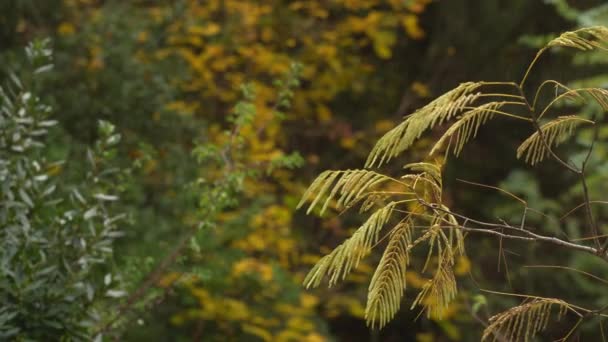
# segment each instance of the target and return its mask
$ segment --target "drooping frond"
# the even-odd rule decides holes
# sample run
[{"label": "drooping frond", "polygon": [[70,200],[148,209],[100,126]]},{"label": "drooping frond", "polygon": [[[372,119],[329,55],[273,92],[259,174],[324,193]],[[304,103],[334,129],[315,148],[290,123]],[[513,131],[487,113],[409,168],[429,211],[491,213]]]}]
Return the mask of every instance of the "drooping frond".
[{"label": "drooping frond", "polygon": [[423,265],[422,272],[425,271],[430,261],[434,251],[436,250],[436,255],[440,263],[442,258],[447,258],[447,260],[450,264],[454,264],[454,258],[455,254],[453,248],[453,239],[450,239],[444,232],[441,226],[439,217],[435,217],[435,221],[427,231],[429,234],[428,245],[429,243],[429,248],[424,266]]},{"label": "drooping frond", "polygon": [[606,50],[606,43],[608,43],[608,28],[603,26],[595,26],[584,28],[574,31],[564,33],[558,37],[550,41],[546,46],[547,47],[561,46],[562,47],[569,47],[585,51],[597,48]]},{"label": "drooping frond", "polygon": [[601,106],[603,110],[608,110],[608,90],[600,88],[587,88],[583,90],[583,91],[587,93]]},{"label": "drooping frond", "polygon": [[416,172],[422,172],[427,174],[431,176],[440,187],[442,183],[441,165],[432,163],[424,162],[419,162],[417,163],[412,163],[404,165],[404,169],[409,169]]},{"label": "drooping frond", "polygon": [[560,144],[567,139],[578,125],[586,123],[593,123],[592,121],[584,119],[574,115],[569,116],[561,116],[547,123],[540,127],[542,137],[538,131],[533,134],[524,141],[517,149],[517,158],[522,157],[525,153],[525,161],[533,165],[543,160],[549,153],[549,148]]},{"label": "drooping frond", "polygon": [[431,155],[442,148],[449,141],[448,147],[446,152],[449,152],[451,146],[454,155],[458,156],[461,152],[465,144],[472,138],[476,137],[479,127],[484,124],[494,116],[499,108],[505,104],[502,102],[491,102],[480,106],[463,114],[444,134],[435,144],[430,153]]},{"label": "drooping frond", "polygon": [[520,84],[520,87],[522,87],[529,75],[532,68],[541,55],[547,50],[552,47],[564,47],[587,51],[595,49],[608,50],[608,28],[604,26],[594,26],[578,29],[578,30],[566,32],[555,38],[537,52],[536,56],[528,67]]},{"label": "drooping frond", "polygon": [[357,267],[361,259],[368,254],[371,249],[379,239],[379,234],[383,227],[389,220],[396,203],[392,202],[373,213],[368,219],[352,236],[337,247],[329,254],[320,259],[317,263],[306,276],[304,283],[307,288],[318,286],[325,275],[329,275],[329,286],[333,285],[339,280],[343,279],[349,274],[353,267]]},{"label": "drooping frond", "polygon": [[339,196],[337,204],[338,207],[345,207],[367,195],[367,191],[384,182],[391,180],[390,177],[368,170],[347,170],[343,171],[326,171],[320,174],[314,182],[312,183],[304,194],[298,206],[299,209],[307,200],[313,200],[307,211],[307,215],[324,199],[321,211],[322,215],[329,205],[331,201]]},{"label": "drooping frond", "polygon": [[481,93],[473,93],[483,84],[474,82],[463,83],[449,91],[407,117],[403,122],[380,138],[370,153],[365,166],[369,168],[381,165],[405,150],[411,146],[415,140],[419,138],[423,132],[453,117],[463,110],[464,108],[478,99]]},{"label": "drooping frond", "polygon": [[411,188],[417,193],[419,197],[431,202],[439,202],[442,195],[442,178],[440,166],[435,164],[423,162],[404,165],[404,168],[408,168],[411,170],[420,173],[414,174],[407,174],[401,177],[403,179],[408,179],[411,183]]},{"label": "drooping frond", "polygon": [[559,299],[549,298],[539,298],[515,307],[494,316],[489,319],[490,325],[485,328],[482,338],[482,341],[493,339],[497,336],[501,336],[508,341],[527,341],[546,328],[550,318],[552,309],[556,305],[558,309],[557,317],[558,321],[570,308],[569,304]]},{"label": "drooping frond", "polygon": [[369,287],[367,303],[365,314],[367,322],[373,329],[376,325],[381,328],[390,321],[399,309],[402,297],[406,287],[406,271],[409,260],[409,250],[411,242],[411,227],[412,223],[408,218],[394,228],[390,235],[390,239],[378,266],[373,276]]},{"label": "drooping frond", "polygon": [[560,94],[553,99],[543,110],[539,116],[541,119],[548,111],[552,106],[554,104],[563,99],[568,99],[574,101],[579,101],[585,102],[585,95],[589,96],[601,106],[603,110],[608,110],[608,90],[601,88],[577,88],[573,89],[569,89],[565,92]]},{"label": "drooping frond", "polygon": [[359,211],[360,214],[364,213],[368,211],[379,204],[386,203],[386,202],[390,196],[390,195],[385,194],[381,193],[375,193],[367,196],[365,196],[365,198],[360,206]]},{"label": "drooping frond", "polygon": [[464,235],[456,218],[452,213],[451,215],[450,208],[442,204],[439,206],[442,212],[439,219],[449,225],[449,234],[448,236],[449,244],[454,247],[454,253],[461,255],[465,255]]},{"label": "drooping frond", "polygon": [[433,278],[427,281],[422,288],[412,305],[412,309],[417,306],[423,306],[428,316],[443,317],[449,305],[456,296],[457,292],[457,288],[455,276],[453,270],[453,262],[447,255],[439,257],[438,265]]}]

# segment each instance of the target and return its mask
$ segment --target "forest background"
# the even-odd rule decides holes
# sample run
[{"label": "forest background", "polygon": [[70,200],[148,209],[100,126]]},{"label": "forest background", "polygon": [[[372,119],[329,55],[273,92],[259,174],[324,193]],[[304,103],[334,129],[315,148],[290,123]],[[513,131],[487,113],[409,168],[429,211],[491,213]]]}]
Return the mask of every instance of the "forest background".
[{"label": "forest background", "polygon": [[[91,290],[85,290],[87,325],[76,324],[76,335],[99,334],[128,341],[252,340],[275,341],[453,341],[478,339],[489,315],[514,305],[514,298],[490,298],[480,287],[499,291],[567,295],[581,303],[608,304],[606,286],[580,274],[522,267],[533,265],[565,265],[607,278],[608,269],[587,255],[553,253],[552,246],[508,244],[500,254],[498,239],[474,237],[466,241],[470,252],[456,262],[462,291],[445,317],[426,317],[408,309],[414,297],[406,295],[400,314],[381,331],[368,329],[364,317],[367,288],[379,255],[366,259],[346,281],[329,289],[304,290],[301,281],[315,262],[349,235],[362,221],[355,215],[307,216],[295,208],[306,187],[321,170],[355,168],[362,164],[376,140],[408,114],[459,83],[470,80],[510,81],[521,77],[523,69],[541,45],[559,33],[583,26],[608,24],[608,7],[601,1],[344,0],[272,1],[234,0],[117,1],[85,0],[3,0],[0,4],[0,76],[7,84],[15,75],[50,107],[50,119],[56,120],[46,139],[45,159],[68,162],[51,164],[45,172],[60,184],[97,182],[93,179],[77,180],[91,168],[86,151],[92,145],[119,175],[103,188],[119,195],[96,199],[110,203],[106,209],[120,217],[110,247],[111,256],[91,270]],[[566,173],[548,162],[534,169],[517,160],[512,152],[526,132],[516,132],[509,124],[497,123],[482,131],[450,167],[445,191],[452,206],[471,216],[510,219],[519,214],[513,203],[499,194],[455,181],[461,179],[501,187],[526,198],[532,208],[558,214],[565,199],[575,202],[577,194]],[[553,55],[541,64],[531,81],[549,77],[599,86],[608,86],[608,59],[596,56]],[[591,177],[591,198],[602,200],[608,164],[598,164]],[[438,137],[430,134],[399,160],[401,165],[424,159],[429,145]],[[575,237],[584,224],[584,217],[573,215],[553,225]],[[8,336],[23,333],[10,328],[16,318],[0,310],[1,332]],[[49,60],[31,72],[33,62],[25,48],[28,44]],[[29,326],[57,332],[67,325],[43,319]],[[608,154],[608,145],[600,140],[608,134],[604,121],[596,149],[600,159]],[[420,288],[427,276],[408,270],[408,286]],[[47,286],[32,281],[31,292]],[[98,211],[86,211],[85,217],[94,217]],[[608,212],[598,210],[598,222]],[[587,130],[575,138],[585,140]]]}]

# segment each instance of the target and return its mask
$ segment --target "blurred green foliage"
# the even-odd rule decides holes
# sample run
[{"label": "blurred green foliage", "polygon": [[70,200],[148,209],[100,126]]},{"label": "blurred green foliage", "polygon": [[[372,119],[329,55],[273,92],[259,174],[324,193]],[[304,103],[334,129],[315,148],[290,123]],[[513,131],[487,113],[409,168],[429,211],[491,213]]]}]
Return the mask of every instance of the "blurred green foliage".
[{"label": "blurred green foliage", "polygon": [[[99,121],[98,141],[87,150],[71,150],[68,145],[59,145],[47,137],[58,121],[53,119],[53,110],[34,89],[37,76],[52,69],[52,52],[48,40],[35,41],[26,47],[26,54],[29,68],[12,74],[0,89],[0,179],[2,183],[2,197],[0,202],[1,242],[0,301],[0,337],[7,340],[84,340],[92,336],[95,326],[102,317],[103,306],[109,299],[126,296],[112,269],[114,240],[124,234],[119,227],[125,217],[116,204],[127,171],[114,167],[115,147],[121,138],[112,124]],[[48,157],[59,152],[64,160],[53,160]],[[75,163],[83,173],[68,172]],[[20,77],[27,72],[29,77]]]},{"label": "blurred green foliage", "polygon": [[[52,107],[51,118],[58,124],[47,132],[44,150],[34,149],[20,157],[48,164],[58,171],[41,184],[57,183],[53,198],[63,199],[58,211],[27,208],[43,228],[69,210],[78,210],[78,228],[85,212],[95,206],[106,206],[112,214],[126,213],[120,226],[123,237],[112,242],[114,256],[98,267],[78,276],[95,289],[91,300],[83,288],[73,293],[81,297],[78,307],[62,307],[66,324],[74,324],[75,335],[103,331],[106,336],[127,340],[268,340],[287,341],[362,340],[474,340],[482,329],[469,313],[471,307],[482,318],[514,303],[508,300],[482,299],[477,291],[463,292],[448,320],[418,319],[407,311],[381,332],[367,330],[363,318],[363,304],[376,254],[342,285],[328,291],[306,292],[300,285],[306,270],[327,250],[334,247],[361,222],[349,215],[323,222],[294,212],[295,205],[309,180],[322,169],[351,167],[360,163],[376,138],[413,110],[459,82],[471,79],[511,79],[535,51],[529,47],[554,34],[581,24],[602,23],[602,6],[574,8],[565,1],[394,1],[390,0],[280,1],[189,1],[8,0],[0,2],[0,77],[10,85],[12,71],[39,101]],[[508,156],[517,140],[506,135],[483,133],[449,171],[450,179],[461,178],[504,187],[528,199],[531,207],[553,213],[552,219],[530,216],[532,220],[577,238],[584,222],[579,212],[560,222],[558,210],[579,204],[580,195],[572,179],[548,166],[532,171]],[[549,247],[507,245],[510,281],[526,285],[515,290],[548,294],[559,291],[589,302],[603,296],[602,287],[583,276],[562,271],[549,286],[546,271],[521,268],[518,263],[525,259],[598,271],[599,267],[589,257],[555,255]],[[446,185],[446,196],[467,214],[518,221],[518,208],[500,196],[455,182]],[[476,289],[475,281],[491,284],[495,289],[512,290],[503,270],[496,272],[497,240],[475,239],[476,250],[463,261],[463,287]],[[599,73],[603,60],[593,55],[549,58],[532,81],[551,72],[585,81],[606,82]],[[53,69],[36,75],[22,48],[37,37],[51,37]],[[590,179],[594,199],[605,193],[603,178],[606,147],[598,143]],[[90,186],[89,176],[99,167],[122,171],[106,175],[119,179]],[[111,274],[110,286],[129,295],[103,303],[106,274]],[[96,141],[120,134],[121,141],[105,156]],[[400,163],[419,159],[430,139],[423,139]],[[120,204],[90,199],[95,193],[120,194]],[[15,316],[1,324],[3,333],[14,327],[30,328]],[[94,323],[82,329],[81,324],[92,307],[99,313]],[[108,137],[99,128],[99,119],[116,126]],[[89,206],[76,203],[71,189],[78,189]],[[579,136],[581,150],[589,143],[591,131]],[[407,280],[413,285],[426,279],[412,272]],[[94,169],[86,157],[88,148],[97,157]],[[96,229],[102,227],[101,215],[91,218]],[[522,34],[529,34],[526,46],[517,42]],[[598,219],[608,214],[598,207]],[[465,276],[469,268],[476,281]],[[24,176],[33,181],[36,171]],[[509,125],[495,129],[516,130]],[[291,69],[294,60],[303,64]],[[57,327],[47,330],[59,334]]]}]

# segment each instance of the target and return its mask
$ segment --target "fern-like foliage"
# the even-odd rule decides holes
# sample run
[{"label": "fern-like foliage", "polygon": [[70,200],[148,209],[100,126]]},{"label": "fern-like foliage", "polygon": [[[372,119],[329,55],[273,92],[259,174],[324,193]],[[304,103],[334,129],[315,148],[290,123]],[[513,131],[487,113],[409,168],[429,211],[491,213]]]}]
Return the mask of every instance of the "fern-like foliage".
[{"label": "fern-like foliage", "polygon": [[417,163],[412,163],[404,165],[404,169],[408,169],[413,171],[422,173],[430,176],[431,178],[440,189],[442,186],[441,165],[437,163],[419,162]]},{"label": "fern-like foliage", "polygon": [[581,90],[587,93],[601,106],[603,110],[608,110],[608,90],[600,88],[589,88]]},{"label": "fern-like foliage", "polygon": [[442,194],[442,186],[441,167],[437,164],[422,162],[417,163],[411,163],[404,166],[405,169],[409,169],[416,172],[420,172],[417,174],[408,174],[403,176],[402,179],[409,179],[411,182],[411,187],[414,189],[419,189],[418,184],[422,182],[424,186],[423,186],[422,191],[418,191],[419,195],[421,192],[421,197],[430,202],[435,203],[441,202]]},{"label": "fern-like foliage", "polygon": [[409,251],[411,247],[412,221],[408,218],[392,229],[389,242],[386,248],[369,286],[367,303],[365,315],[367,321],[374,328],[377,324],[380,329],[392,319],[395,314],[399,309],[401,300],[405,291],[406,285],[406,272],[409,261]]},{"label": "fern-like foliage", "polygon": [[[422,270],[433,269],[432,275],[415,298],[412,307],[421,306],[428,316],[441,317],[458,293],[454,268],[456,257],[464,254],[464,229],[442,199],[443,187],[441,166],[435,163],[420,162],[405,165],[406,174],[396,179],[370,170],[325,171],[314,181],[304,195],[298,207],[309,201],[308,214],[320,205],[320,215],[330,206],[348,209],[361,202],[360,213],[375,210],[361,227],[348,239],[319,261],[306,276],[304,283],[306,287],[317,287],[326,275],[330,286],[345,278],[369,251],[386,238],[388,242],[370,283],[365,315],[369,326],[382,328],[391,320],[399,309],[406,287],[406,277],[411,251],[421,245],[428,246],[428,254]],[[593,88],[572,89],[556,81],[547,80],[538,87],[533,101],[528,100],[524,86],[526,80],[539,56],[550,47],[570,47],[582,50],[603,49],[608,41],[608,27],[592,27],[563,34],[541,49],[527,69],[521,82],[469,82],[461,84],[405,118],[402,122],[379,139],[366,160],[365,168],[379,167],[407,149],[426,131],[451,120],[456,119],[430,150],[431,155],[441,150],[459,156],[467,142],[476,137],[480,127],[498,115],[526,121],[539,130],[524,141],[517,150],[517,155],[533,165],[541,161],[551,152],[551,147],[558,145],[571,135],[576,127],[592,121],[576,116],[561,116],[539,127],[537,123],[554,103],[562,99],[582,101],[590,97],[608,111],[608,90]],[[560,316],[569,308],[568,304],[557,299],[536,299],[493,317],[482,338],[505,335],[507,340],[529,339],[546,327],[552,306],[558,306]],[[535,109],[543,85],[553,84],[565,91],[557,96],[537,115]],[[528,110],[529,118],[509,113],[504,110],[506,105],[517,105]],[[381,231],[393,219],[397,224],[380,238]],[[498,87],[508,92],[495,91],[485,92],[486,87]],[[387,189],[386,183],[395,184],[404,190]]]},{"label": "fern-like foliage", "polygon": [[443,135],[435,144],[430,153],[431,155],[441,149],[448,141],[448,148],[445,152],[449,152],[451,146],[454,155],[458,156],[467,142],[472,138],[476,137],[479,127],[484,124],[489,120],[492,119],[498,109],[504,105],[504,102],[491,102],[480,106],[463,114]]},{"label": "fern-like foliage", "polygon": [[329,254],[322,258],[311,270],[307,275],[304,281],[305,287],[317,287],[325,275],[329,276],[329,286],[333,286],[337,281],[345,278],[353,268],[357,266],[362,258],[367,255],[373,246],[379,239],[379,234],[383,227],[389,220],[396,204],[392,202],[373,213],[368,219],[352,236],[337,247]]},{"label": "fern-like foliage", "polygon": [[297,208],[301,208],[308,200],[313,199],[307,211],[307,215],[324,199],[320,214],[323,214],[331,202],[339,196],[336,207],[347,207],[359,200],[369,195],[370,190],[384,182],[392,180],[390,177],[368,170],[347,170],[343,171],[326,171],[319,175],[315,181],[311,184],[303,196]]},{"label": "fern-like foliage", "polygon": [[587,95],[600,105],[602,109],[608,111],[608,90],[600,88],[582,88],[578,89],[569,89],[555,98],[543,111],[540,116],[541,117],[550,109],[551,105],[562,99],[567,99],[575,102],[584,103],[585,101],[585,95]]},{"label": "fern-like foliage", "polygon": [[550,152],[550,147],[559,145],[569,137],[577,126],[586,123],[593,123],[592,121],[573,115],[568,116],[561,116],[547,123],[540,127],[541,135],[538,131],[534,133],[523,142],[517,149],[517,159],[525,155],[525,161],[533,165],[543,160]]},{"label": "fern-like foliage", "polygon": [[574,48],[585,51],[592,50],[596,48],[606,50],[606,44],[608,41],[608,28],[601,26],[595,26],[584,28],[574,31],[564,33],[558,37],[550,41],[546,46],[551,47],[557,46]]},{"label": "fern-like foliage", "polygon": [[412,305],[412,309],[419,305],[423,307],[427,314],[427,317],[433,316],[438,317],[442,317],[446,311],[449,305],[456,296],[457,292],[457,288],[456,281],[453,269],[454,264],[452,256],[448,255],[449,253],[446,251],[440,254],[437,268],[433,277],[425,283]]},{"label": "fern-like foliage", "polygon": [[569,304],[559,299],[549,298],[538,298],[491,317],[489,321],[490,325],[486,327],[482,336],[482,342],[490,339],[494,339],[498,336],[502,336],[509,341],[527,341],[538,333],[546,328],[550,318],[553,307],[557,307],[557,318],[559,321],[570,308]]},{"label": "fern-like foliage", "polygon": [[402,152],[411,146],[415,140],[419,138],[423,132],[452,118],[460,112],[467,106],[472,103],[480,97],[481,93],[473,93],[484,84],[478,82],[463,83],[439,97],[406,118],[403,122],[380,138],[369,155],[365,166],[369,168],[381,165]]}]

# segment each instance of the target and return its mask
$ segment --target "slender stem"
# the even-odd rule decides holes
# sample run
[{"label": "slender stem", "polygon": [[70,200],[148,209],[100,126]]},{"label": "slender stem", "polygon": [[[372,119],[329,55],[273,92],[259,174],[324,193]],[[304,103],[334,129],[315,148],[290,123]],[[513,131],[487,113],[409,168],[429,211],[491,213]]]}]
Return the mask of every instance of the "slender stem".
[{"label": "slender stem", "polygon": [[[537,296],[521,294],[496,291],[484,289],[480,289],[480,291],[494,294],[503,295],[522,298],[542,300],[551,299],[551,298]],[[593,314],[604,317],[607,317],[607,315],[599,313],[598,310],[593,310],[589,309],[573,304],[565,302],[569,309],[580,317],[582,315],[579,311]]]},{"label": "slender stem", "polygon": [[589,92],[595,90],[595,88],[580,88],[578,89],[570,89],[554,98],[548,105],[544,107],[543,111],[541,113],[538,117],[539,119],[543,117],[546,112],[551,108],[553,104],[565,97],[570,95],[575,94],[580,96],[579,92]]},{"label": "slender stem", "polygon": [[509,196],[513,198],[521,203],[525,206],[527,206],[527,202],[521,198],[510,192],[501,188],[484,184],[479,183],[465,180],[461,179],[455,179],[458,181],[463,182],[463,183],[477,186],[491,189],[496,190]]},{"label": "slender stem", "polygon": [[[587,202],[583,202],[572,209],[568,212],[559,218],[560,221],[564,219],[580,208],[586,205],[587,204]],[[588,203],[590,204],[608,204],[608,201],[589,201]]]},{"label": "slender stem", "polygon": [[569,91],[572,90],[568,87],[557,81],[553,80],[545,80],[537,89],[534,99],[533,98],[532,108],[536,108],[537,101],[541,91],[546,84],[553,83],[557,86],[559,86],[565,89],[567,90],[565,91]]},{"label": "slender stem", "polygon": [[583,190],[585,205],[585,210],[588,223],[591,228],[592,236],[596,236],[595,237],[594,241],[598,249],[598,253],[603,253],[604,248],[602,248],[598,237],[599,231],[595,221],[591,207],[589,193],[585,175],[583,170],[580,175]]},{"label": "slender stem", "polygon": [[[508,113],[503,111],[490,109],[484,109],[484,111],[490,112],[501,115],[521,120],[530,122],[532,121],[531,119],[522,117]],[[478,107],[472,107],[466,106],[462,108],[464,109],[473,110],[480,108]],[[520,104],[525,105],[524,103],[510,102],[506,104]]]},{"label": "slender stem", "polygon": [[581,317],[580,317],[575,324],[564,337],[558,340],[559,341],[567,341],[577,329],[583,321],[584,320],[586,315],[585,315]]},{"label": "slender stem", "polygon": [[596,237],[594,241],[598,249],[598,252],[603,254],[605,251],[605,247],[601,247],[601,244],[599,240],[599,229],[595,220],[592,210],[591,206],[591,202],[589,194],[588,187],[586,180],[585,173],[588,162],[593,150],[595,143],[597,140],[599,132],[599,125],[596,125],[594,131],[594,135],[590,146],[588,150],[585,158],[581,165],[581,169],[580,176],[583,189],[585,208],[587,219],[591,227],[592,235]]},{"label": "slender stem", "polygon": [[538,51],[535,57],[531,63],[528,67],[521,81],[518,86],[521,89],[523,89],[523,87],[531,71],[531,70],[539,58],[542,54],[547,48],[548,47],[543,47],[542,49]]},{"label": "slender stem", "polygon": [[508,94],[496,93],[483,93],[485,94],[480,94],[479,97],[505,97],[512,98],[521,99],[523,98],[519,95]]},{"label": "slender stem", "polygon": [[608,280],[603,279],[593,274],[584,271],[569,267],[565,266],[551,265],[527,265],[522,267],[527,268],[545,268],[562,269],[571,271],[582,274],[608,285]]},{"label": "slender stem", "polygon": [[[529,107],[532,119],[533,125],[537,131],[545,147],[554,158],[561,164],[569,170],[579,176],[583,189],[584,200],[586,211],[586,217],[591,230],[591,235],[596,237],[594,240],[596,245],[598,254],[605,254],[605,247],[601,247],[598,236],[599,232],[592,213],[590,199],[585,174],[585,167],[591,154],[594,144],[597,139],[597,129],[596,129],[594,138],[580,170],[573,166],[572,166],[565,162],[555,154],[547,142],[544,136],[541,128],[538,122],[538,119],[543,116],[552,105],[554,103],[561,98],[573,92],[576,93],[582,90],[588,91],[589,87],[584,89],[570,90],[558,96],[546,106],[541,114],[537,117],[533,108],[525,98],[525,100]],[[520,92],[522,96],[525,96],[521,87]],[[608,240],[605,245],[608,246]]]},{"label": "slender stem", "polygon": [[538,118],[534,109],[530,104],[525,95],[522,88],[520,86],[519,90],[520,94],[524,97],[524,100],[530,112],[531,120],[532,124],[534,128],[538,133],[544,146],[548,150],[552,157],[566,168],[572,172],[576,174],[580,174],[580,170],[579,170],[572,166],[567,163],[557,156],[553,151],[546,140],[543,132],[538,122]]},{"label": "slender stem", "polygon": [[391,191],[372,191],[368,192],[364,192],[366,193],[362,194],[362,197],[369,195],[376,194],[395,195],[411,195],[414,193],[410,192]]},{"label": "slender stem", "polygon": [[[529,236],[512,235],[506,234],[493,230],[482,229],[465,227],[459,227],[464,231],[474,232],[495,235],[503,238],[530,241],[539,241],[548,243],[564,247],[575,250],[581,251],[595,255],[598,255],[598,250],[595,248],[565,241],[554,237],[545,236],[534,233],[527,230],[523,230],[524,233]],[[521,229],[514,227],[507,227],[509,228],[516,229],[522,231]]]},{"label": "slender stem", "polygon": [[478,82],[482,85],[503,85],[518,87],[518,84],[514,82],[509,81],[505,82],[495,81],[490,82],[482,81],[483,82]]},{"label": "slender stem", "polygon": [[498,229],[503,228],[517,231],[527,235],[527,236],[505,234],[494,230],[459,226],[458,228],[464,231],[494,235],[504,238],[531,241],[539,241],[561,246],[574,250],[582,251],[600,257],[605,260],[608,260],[606,255],[598,253],[598,249],[588,246],[578,244],[562,240],[555,237],[546,236],[534,233],[524,227],[515,227],[504,223],[500,224],[483,222],[484,221],[475,220],[442,208],[434,204],[428,203],[419,197],[418,201],[421,205],[425,206],[435,211],[440,211],[466,220],[473,223]]}]

